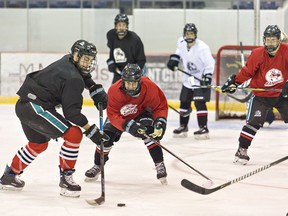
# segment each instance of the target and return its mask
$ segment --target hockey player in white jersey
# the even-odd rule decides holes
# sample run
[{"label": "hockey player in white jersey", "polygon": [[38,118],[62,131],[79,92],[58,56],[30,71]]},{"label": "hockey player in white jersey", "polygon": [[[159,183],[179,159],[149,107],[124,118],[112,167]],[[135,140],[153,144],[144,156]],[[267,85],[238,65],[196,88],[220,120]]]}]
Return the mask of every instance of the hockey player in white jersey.
[{"label": "hockey player in white jersey", "polygon": [[190,116],[184,115],[191,112],[191,103],[193,100],[197,111],[197,117],[199,129],[194,132],[195,139],[209,139],[209,131],[207,126],[208,116],[208,112],[206,102],[210,100],[211,92],[211,88],[199,88],[199,86],[206,86],[211,84],[215,66],[215,61],[211,53],[209,46],[199,39],[197,37],[198,31],[194,23],[187,23],[184,28],[183,36],[178,39],[176,52],[170,56],[167,66],[171,71],[177,71],[180,60],[182,61],[185,72],[191,74],[191,76],[183,73],[183,82],[180,97],[180,127],[173,131],[175,137],[187,137],[188,125]]}]

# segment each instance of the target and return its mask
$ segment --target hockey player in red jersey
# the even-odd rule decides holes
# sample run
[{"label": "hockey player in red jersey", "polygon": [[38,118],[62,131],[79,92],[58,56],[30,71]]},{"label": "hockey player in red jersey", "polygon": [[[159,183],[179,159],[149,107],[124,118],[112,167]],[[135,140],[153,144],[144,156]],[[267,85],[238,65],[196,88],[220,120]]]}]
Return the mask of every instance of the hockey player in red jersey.
[{"label": "hockey player in red jersey", "polygon": [[288,124],[288,44],[282,43],[280,40],[281,32],[277,25],[268,25],[264,31],[263,40],[264,46],[254,49],[248,59],[245,66],[241,68],[237,75],[231,75],[222,87],[222,92],[234,93],[238,85],[251,78],[250,84],[251,88],[265,88],[282,89],[282,93],[271,91],[252,91],[252,95],[249,102],[246,120],[246,125],[243,126],[239,139],[239,147],[235,155],[234,163],[238,163],[244,165],[248,162],[250,158],[247,154],[247,150],[255,136],[257,132],[263,124],[265,120],[267,112],[274,107],[279,111],[284,122]]},{"label": "hockey player in red jersey", "polygon": [[[107,94],[104,90],[101,84],[96,84],[91,78],[90,74],[95,68],[97,51],[95,45],[84,40],[77,40],[73,45],[71,49],[71,53],[64,56],[42,70],[27,74],[24,82],[17,93],[20,97],[16,104],[15,109],[17,116],[21,122],[22,128],[28,140],[27,144],[21,148],[13,158],[10,166],[7,165],[3,175],[0,179],[0,189],[4,189],[21,190],[26,183],[18,177],[37,157],[40,154],[46,150],[51,139],[63,138],[64,141],[59,154],[59,159],[60,181],[59,186],[61,189],[60,195],[72,197],[80,197],[81,186],[73,180],[74,167],[76,163],[81,141],[83,136],[81,128],[85,130],[84,134],[94,142],[98,143],[101,139],[108,140],[107,135],[101,133],[95,124],[91,125],[85,115],[81,112],[83,101],[82,93],[85,87],[89,90],[92,98],[96,106],[101,102],[106,109],[107,101]],[[59,107],[59,104],[62,108],[62,114],[57,111],[55,107]]]},{"label": "hockey player in red jersey", "polygon": [[[108,156],[113,144],[119,140],[123,132],[125,131],[136,137],[141,138],[146,146],[152,158],[156,168],[158,178],[162,184],[166,184],[166,177],[167,175],[164,163],[162,149],[150,139],[144,136],[144,133],[157,140],[161,140],[165,132],[168,112],[168,106],[166,98],[160,88],[153,82],[149,78],[142,76],[141,68],[136,64],[127,64],[123,70],[122,79],[113,84],[108,91],[108,100],[107,113],[108,119],[105,123],[104,127],[104,131],[110,138],[109,142],[104,146],[105,163],[108,159]],[[86,177],[86,181],[97,180],[100,174],[100,148],[98,145],[94,157],[94,166],[85,173]]]}]

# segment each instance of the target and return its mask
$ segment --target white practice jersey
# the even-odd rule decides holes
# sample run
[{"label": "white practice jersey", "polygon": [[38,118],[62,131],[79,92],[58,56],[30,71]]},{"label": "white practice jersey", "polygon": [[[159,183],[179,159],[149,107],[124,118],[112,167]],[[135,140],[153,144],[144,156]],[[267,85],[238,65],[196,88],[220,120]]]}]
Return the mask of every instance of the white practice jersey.
[{"label": "white practice jersey", "polygon": [[[184,69],[184,71],[200,79],[202,79],[203,75],[206,74],[213,74],[214,72],[215,65],[215,61],[207,44],[197,38],[196,39],[195,43],[188,51],[187,47],[187,43],[182,36],[178,40],[177,45],[177,49],[175,54],[179,55],[182,61]],[[182,76],[184,86],[191,89],[196,87],[192,87],[190,82],[188,80],[189,76],[183,73],[183,78]],[[194,85],[200,85],[200,81],[194,79]]]}]

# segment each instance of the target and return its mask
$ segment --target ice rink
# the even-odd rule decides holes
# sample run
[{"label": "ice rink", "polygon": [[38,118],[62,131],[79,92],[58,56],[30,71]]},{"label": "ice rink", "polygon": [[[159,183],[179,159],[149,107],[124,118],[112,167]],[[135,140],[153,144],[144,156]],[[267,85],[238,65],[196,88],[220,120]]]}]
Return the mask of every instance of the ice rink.
[{"label": "ice rink", "polygon": [[[183,177],[199,185],[207,181],[201,176],[170,154],[164,151],[165,162],[168,174],[168,185],[164,186],[157,180],[153,162],[143,142],[134,138],[125,132],[121,140],[115,144],[110,154],[110,159],[105,166],[106,190],[106,201],[103,205],[94,207],[87,204],[84,199],[98,198],[101,194],[101,186],[100,181],[89,183],[84,182],[84,172],[92,166],[95,146],[90,140],[84,137],[81,145],[74,178],[82,187],[80,198],[66,198],[59,195],[59,182],[58,157],[62,139],[57,142],[52,140],[47,150],[38,157],[24,172],[20,178],[27,183],[22,192],[0,191],[0,216],[7,216],[131,216],[255,216],[285,216],[288,212],[288,161],[283,162],[253,176],[208,195],[197,194],[182,187],[180,183]],[[185,138],[173,138],[172,133],[173,129],[178,126],[178,114],[169,109],[168,127],[164,138],[161,143],[184,161],[210,178],[215,182],[212,188],[227,182],[281,158],[288,154],[288,125],[276,120],[269,128],[259,130],[249,150],[250,162],[245,166],[236,165],[232,163],[238,144],[238,137],[244,123],[244,120],[229,120],[215,121],[213,112],[209,113],[209,120],[210,140],[195,140],[192,134],[197,128],[195,112],[192,113],[189,128],[189,136]],[[0,105],[0,131],[1,135],[0,152],[0,167],[1,177],[7,163],[11,164],[11,159],[20,147],[24,146],[27,142],[18,120],[14,112],[14,105]],[[90,118],[90,122],[99,125],[98,112],[95,107],[84,107],[83,112]],[[117,207],[117,203],[125,203],[127,207]]]}]

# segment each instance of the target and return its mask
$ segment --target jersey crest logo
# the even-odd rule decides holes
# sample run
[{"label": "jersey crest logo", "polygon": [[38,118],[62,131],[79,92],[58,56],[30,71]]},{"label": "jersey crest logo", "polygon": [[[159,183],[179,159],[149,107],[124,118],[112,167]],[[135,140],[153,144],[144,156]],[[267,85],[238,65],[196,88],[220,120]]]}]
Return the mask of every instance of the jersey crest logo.
[{"label": "jersey crest logo", "polygon": [[197,66],[192,62],[188,62],[187,65],[187,69],[193,73],[199,72],[198,71]]},{"label": "jersey crest logo", "polygon": [[263,85],[268,86],[273,86],[279,83],[283,82],[284,78],[283,80],[282,72],[279,70],[274,68],[272,69],[271,69],[266,73],[265,78],[267,82]]},{"label": "jersey crest logo", "polygon": [[126,56],[124,52],[121,48],[116,48],[113,50],[113,54],[115,61],[115,63],[125,63],[127,60]]},{"label": "jersey crest logo", "polygon": [[120,112],[122,116],[126,116],[137,113],[138,109],[137,110],[137,105],[131,104],[126,104],[128,105],[124,105],[120,110]]}]

